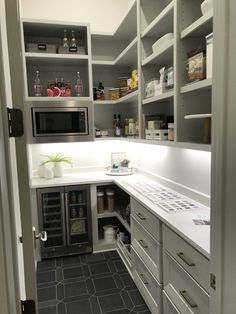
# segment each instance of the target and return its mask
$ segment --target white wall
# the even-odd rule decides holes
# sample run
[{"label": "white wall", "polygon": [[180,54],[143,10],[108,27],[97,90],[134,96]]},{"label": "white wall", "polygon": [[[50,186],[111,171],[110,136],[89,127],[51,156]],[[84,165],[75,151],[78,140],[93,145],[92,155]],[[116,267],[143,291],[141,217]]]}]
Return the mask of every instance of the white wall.
[{"label": "white wall", "polygon": [[112,33],[117,28],[128,9],[135,0],[71,0],[67,1],[63,0],[19,0],[21,5],[21,18],[38,19],[44,19],[72,22],[90,23],[92,32],[105,32]]},{"label": "white wall", "polygon": [[[75,171],[77,167],[81,170],[92,167],[94,168],[99,167],[105,170],[106,166],[110,165],[111,152],[127,152],[127,158],[131,160],[132,165],[153,175],[158,177],[162,182],[172,186],[173,184],[177,187],[182,187],[190,191],[192,190],[209,197],[210,193],[210,162],[211,156],[209,152],[205,152],[164,146],[143,144],[121,141],[94,141],[96,142],[84,143],[45,144],[38,144],[30,145],[31,159],[31,172],[35,174],[40,163],[45,159],[42,155],[44,154],[57,153],[61,152],[73,159],[73,166],[72,171]],[[65,165],[69,172],[70,166]]]}]

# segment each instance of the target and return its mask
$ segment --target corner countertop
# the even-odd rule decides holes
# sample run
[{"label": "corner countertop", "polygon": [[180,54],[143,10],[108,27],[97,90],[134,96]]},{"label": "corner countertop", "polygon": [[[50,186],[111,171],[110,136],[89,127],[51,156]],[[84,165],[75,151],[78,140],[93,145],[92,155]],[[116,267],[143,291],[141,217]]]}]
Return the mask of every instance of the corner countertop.
[{"label": "corner countertop", "polygon": [[[169,213],[152,202],[146,197],[132,187],[132,183],[144,181],[152,184],[160,182],[152,180],[141,174],[135,174],[127,176],[111,176],[107,175],[102,171],[96,171],[92,172],[85,172],[69,173],[60,178],[55,178],[48,180],[41,178],[35,178],[31,179],[31,189],[41,188],[81,184],[97,184],[114,182],[124,190],[132,197],[138,201],[163,222],[178,234],[207,258],[210,259],[210,225],[196,225],[193,221],[193,216],[199,215],[210,216],[210,209],[202,204],[198,203],[199,208],[189,211]],[[161,185],[165,188],[167,187]]]}]

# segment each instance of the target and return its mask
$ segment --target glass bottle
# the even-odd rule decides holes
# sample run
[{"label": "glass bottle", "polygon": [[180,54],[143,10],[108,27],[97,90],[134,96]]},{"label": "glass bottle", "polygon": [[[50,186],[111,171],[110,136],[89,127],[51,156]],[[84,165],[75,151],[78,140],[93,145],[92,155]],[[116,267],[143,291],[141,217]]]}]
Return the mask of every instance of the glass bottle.
[{"label": "glass bottle", "polygon": [[70,82],[67,82],[65,85],[65,96],[67,97],[71,97],[72,95],[71,89]]},{"label": "glass bottle", "polygon": [[60,87],[61,91],[61,97],[65,97],[66,95],[66,90],[65,83],[63,78],[61,78],[61,89]]},{"label": "glass bottle", "polygon": [[77,78],[75,86],[75,92],[76,96],[82,96],[83,92],[83,83],[80,76],[80,72],[77,72]]},{"label": "glass bottle", "polygon": [[67,34],[67,30],[65,28],[64,32],[63,45],[64,48],[68,48],[69,47]]},{"label": "glass bottle", "polygon": [[74,30],[72,30],[71,33],[71,47],[77,47],[76,38],[75,37]]},{"label": "glass bottle", "polygon": [[117,117],[115,113],[113,116],[113,127],[114,137],[115,135],[115,130]]},{"label": "glass bottle", "polygon": [[102,83],[103,82],[99,82],[98,89],[98,97],[96,97],[100,100],[105,100],[104,87]]},{"label": "glass bottle", "polygon": [[128,136],[129,134],[129,120],[127,117],[125,120],[124,128],[124,132],[125,136]]},{"label": "glass bottle", "polygon": [[37,70],[35,75],[34,84],[34,96],[38,96],[36,97],[42,96],[42,85],[41,83],[39,71]]},{"label": "glass bottle", "polygon": [[117,120],[116,118],[115,131],[115,136],[120,137],[121,135],[121,125],[120,116],[119,114]]}]

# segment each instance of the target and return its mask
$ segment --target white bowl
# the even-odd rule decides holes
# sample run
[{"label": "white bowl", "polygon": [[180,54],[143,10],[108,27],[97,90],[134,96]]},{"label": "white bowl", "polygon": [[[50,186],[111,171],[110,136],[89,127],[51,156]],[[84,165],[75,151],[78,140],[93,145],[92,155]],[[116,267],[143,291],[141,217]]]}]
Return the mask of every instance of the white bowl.
[{"label": "white bowl", "polygon": [[160,49],[166,45],[168,42],[169,44],[169,41],[173,39],[174,36],[173,33],[168,33],[166,34],[156,41],[152,46],[153,53],[154,52],[158,49]]},{"label": "white bowl", "polygon": [[206,0],[202,2],[201,6],[201,10],[203,15],[213,14],[213,0]]}]

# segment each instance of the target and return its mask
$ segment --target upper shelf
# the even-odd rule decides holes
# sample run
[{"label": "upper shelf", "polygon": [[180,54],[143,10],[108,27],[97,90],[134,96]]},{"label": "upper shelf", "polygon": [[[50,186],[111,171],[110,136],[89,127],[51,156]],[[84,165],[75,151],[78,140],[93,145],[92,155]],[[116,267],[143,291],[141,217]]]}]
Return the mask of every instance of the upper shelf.
[{"label": "upper shelf", "polygon": [[180,93],[185,93],[194,91],[199,90],[206,89],[210,90],[212,86],[212,79],[210,78],[208,79],[204,79],[206,80],[199,81],[192,83],[186,85],[181,87],[180,91],[182,92]]},{"label": "upper shelf", "polygon": [[174,91],[172,90],[170,91],[168,91],[160,95],[148,98],[143,100],[143,105],[151,103],[164,101],[170,99],[174,97]]},{"label": "upper shelf", "polygon": [[42,53],[26,52],[24,55],[28,64],[55,64],[59,65],[72,64],[86,64],[88,61],[88,55],[70,54],[66,54],[46,53]]},{"label": "upper shelf", "polygon": [[125,96],[122,97],[117,100],[98,100],[94,101],[94,104],[112,104],[129,103],[134,102],[138,97],[139,91],[137,90],[135,91],[130,93]]},{"label": "upper shelf", "polygon": [[120,53],[114,61],[106,60],[93,60],[92,63],[93,65],[97,65],[98,66],[100,65],[105,66],[103,65],[112,66],[128,66],[134,62],[134,60],[137,60],[137,37]]},{"label": "upper shelf", "polygon": [[169,41],[159,49],[158,49],[149,56],[143,60],[142,65],[143,66],[147,65],[148,64],[155,64],[157,63],[162,64],[166,64],[171,62],[171,60],[173,64],[173,51],[174,39],[173,39]]},{"label": "upper shelf", "polygon": [[164,34],[173,32],[173,19],[174,5],[174,1],[173,1],[167,5],[165,9],[145,28],[141,35],[142,38],[146,37],[160,37]]},{"label": "upper shelf", "polygon": [[211,14],[206,14],[201,17],[185,29],[181,32],[181,39],[191,36],[205,36],[212,32],[213,28],[213,15]]}]

